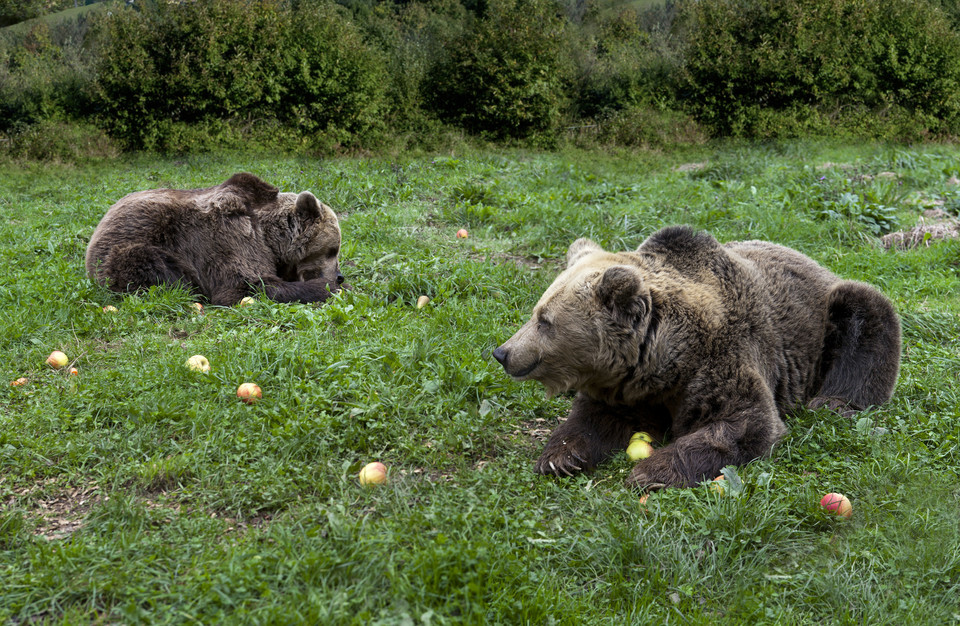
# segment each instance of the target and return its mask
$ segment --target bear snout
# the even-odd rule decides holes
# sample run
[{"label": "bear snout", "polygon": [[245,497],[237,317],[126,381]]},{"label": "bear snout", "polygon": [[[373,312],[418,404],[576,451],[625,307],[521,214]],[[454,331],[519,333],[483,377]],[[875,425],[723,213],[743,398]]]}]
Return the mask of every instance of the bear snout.
[{"label": "bear snout", "polygon": [[345,280],[345,276],[339,271],[338,270],[336,277],[336,281],[337,285],[341,285],[343,284]]},{"label": "bear snout", "polygon": [[529,375],[540,366],[542,359],[536,359],[527,366],[519,365],[513,362],[515,360],[510,358],[511,352],[505,349],[502,345],[493,351],[494,358],[502,365],[507,374],[514,378],[519,379]]},{"label": "bear snout", "polygon": [[493,357],[506,369],[508,357],[508,352],[501,346],[493,350]]}]

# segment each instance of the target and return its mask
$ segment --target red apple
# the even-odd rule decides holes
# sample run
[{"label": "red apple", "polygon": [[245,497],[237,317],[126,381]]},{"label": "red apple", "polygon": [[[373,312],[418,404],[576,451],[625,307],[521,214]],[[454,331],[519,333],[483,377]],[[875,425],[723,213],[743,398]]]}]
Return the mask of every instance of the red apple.
[{"label": "red apple", "polygon": [[262,396],[262,391],[260,387],[253,383],[245,382],[240,385],[237,390],[237,397],[243,402],[247,404],[255,404]]},{"label": "red apple", "polygon": [[60,351],[55,350],[47,357],[46,361],[48,365],[55,369],[59,369],[67,365],[69,360],[66,354]]},{"label": "red apple", "polygon": [[456,234],[457,239],[458,238],[467,238],[468,236],[468,231],[465,229],[459,229]]},{"label": "red apple", "polygon": [[852,517],[852,506],[848,498],[844,494],[832,492],[824,495],[820,502],[821,507],[828,512],[846,518]]},{"label": "red apple", "polygon": [[387,468],[382,462],[371,462],[364,466],[359,473],[359,481],[362,486],[369,486],[381,484],[387,482]]}]

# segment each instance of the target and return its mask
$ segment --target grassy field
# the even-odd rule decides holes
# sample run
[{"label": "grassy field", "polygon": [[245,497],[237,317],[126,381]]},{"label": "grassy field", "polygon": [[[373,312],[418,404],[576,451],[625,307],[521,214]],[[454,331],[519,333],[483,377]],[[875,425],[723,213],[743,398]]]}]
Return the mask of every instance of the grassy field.
[{"label": "grassy field", "polygon": [[[960,240],[932,238],[911,249],[885,249],[879,235],[915,226],[925,210],[938,207],[955,218],[960,204],[960,152],[951,147],[842,146],[810,142],[721,146],[665,155],[552,154],[476,152],[401,160],[355,159],[322,160],[212,155],[170,159],[138,157],[90,166],[4,166],[0,172],[0,484],[0,623],[48,623],[669,624],[945,624],[960,623]],[[633,248],[658,227],[676,222],[707,229],[721,239],[764,238],[798,248],[844,277],[872,282],[893,299],[904,321],[903,368],[892,403],[848,419],[826,411],[798,411],[772,457],[735,469],[744,489],[723,497],[704,487],[656,492],[645,506],[622,484],[632,464],[622,454],[590,474],[564,480],[536,476],[531,469],[549,431],[570,405],[570,396],[546,400],[538,385],[512,383],[489,355],[514,332],[559,269],[567,244],[588,235],[609,249]],[[171,288],[123,298],[92,285],[82,271],[86,242],[106,208],[125,193],[147,188],[210,186],[237,171],[251,171],[287,191],[311,190],[342,216],[344,272],[352,289],[321,307],[258,302],[249,307],[192,309],[193,295]],[[854,503],[850,521],[824,515],[817,502],[828,491],[843,491]],[[389,484],[365,489],[355,479],[361,465],[374,459],[389,466]],[[253,407],[238,402],[234,391],[244,380],[259,383],[265,396]],[[43,361],[54,348],[65,351],[79,375],[51,370]],[[197,352],[209,358],[213,369],[206,375],[188,371],[183,362]],[[414,303],[423,293],[433,300],[419,311]]]}]

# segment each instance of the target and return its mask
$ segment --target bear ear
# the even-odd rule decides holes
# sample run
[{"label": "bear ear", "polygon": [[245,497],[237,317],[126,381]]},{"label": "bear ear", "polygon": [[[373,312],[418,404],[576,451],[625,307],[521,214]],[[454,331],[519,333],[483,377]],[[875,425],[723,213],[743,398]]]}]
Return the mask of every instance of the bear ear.
[{"label": "bear ear", "polygon": [[594,252],[602,251],[601,247],[589,239],[581,238],[573,242],[568,249],[566,257],[567,266],[568,268],[575,264],[578,260],[587,254]]},{"label": "bear ear", "polygon": [[275,201],[280,189],[269,184],[252,174],[242,172],[234,175],[222,184],[222,187],[231,188],[239,195],[243,198],[245,203],[249,205],[257,206],[269,203]]},{"label": "bear ear", "polygon": [[298,194],[295,205],[296,212],[301,221],[306,223],[315,221],[323,218],[324,214],[321,204],[310,191],[305,191]]},{"label": "bear ear", "polygon": [[624,265],[614,265],[605,270],[596,288],[595,292],[600,303],[625,322],[632,321],[644,312],[645,306],[642,296],[644,285],[640,275],[635,268]]}]

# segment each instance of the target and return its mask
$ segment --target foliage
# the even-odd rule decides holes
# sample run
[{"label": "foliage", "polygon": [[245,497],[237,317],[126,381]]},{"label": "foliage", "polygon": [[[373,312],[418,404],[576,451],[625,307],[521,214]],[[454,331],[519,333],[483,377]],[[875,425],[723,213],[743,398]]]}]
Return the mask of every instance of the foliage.
[{"label": "foliage", "polygon": [[[944,0],[638,0],[626,3],[609,0],[413,0],[405,3],[368,0],[211,0],[207,2],[101,2],[54,12],[64,2],[0,4],[0,10],[28,9],[43,16],[0,29],[0,133],[25,140],[59,124],[77,128],[98,127],[123,149],[173,152],[254,146],[303,154],[445,148],[463,141],[638,148],[698,144],[704,137],[733,136],[765,139],[809,136],[864,137],[901,141],[939,140],[960,135],[960,38],[957,3]],[[4,141],[0,153],[20,158],[32,151]],[[35,153],[72,154],[70,147],[52,151],[41,143]]]},{"label": "foliage", "polygon": [[320,135],[331,142],[348,142],[377,127],[383,102],[383,65],[378,55],[366,45],[350,19],[330,3],[304,3],[294,12],[282,1],[240,2],[217,0],[185,4],[155,3],[142,10],[119,10],[103,22],[98,57],[98,87],[103,110],[101,119],[112,134],[134,148],[186,148],[191,144],[169,146],[171,139],[184,129],[196,126],[213,136],[246,127],[278,124],[310,139]]},{"label": "foliage", "polygon": [[683,99],[702,121],[719,134],[744,136],[797,135],[810,130],[821,131],[832,124],[861,124],[861,116],[893,111],[895,118],[913,117],[933,133],[954,126],[960,111],[960,39],[940,10],[930,3],[910,0],[855,1],[837,0],[705,0],[685,3],[683,24],[686,34]]},{"label": "foliage", "polygon": [[550,0],[490,0],[484,7],[482,14],[464,33],[447,44],[448,55],[433,68],[428,79],[429,105],[444,118],[462,126],[471,132],[487,133],[498,138],[522,138],[537,134],[549,135],[558,129],[565,101],[564,87],[568,69],[564,56],[565,26]]},{"label": "foliage", "polygon": [[0,31],[0,133],[17,127],[47,121],[53,121],[90,115],[94,94],[92,86],[93,76],[92,64],[83,44],[88,34],[93,17],[86,15],[60,22],[52,26],[42,21],[21,29],[16,33]]},{"label": "foliage", "polygon": [[656,108],[663,111],[676,106],[676,84],[683,62],[680,51],[680,41],[673,28],[676,11],[675,3],[669,2],[662,5],[656,4],[639,11],[628,6],[608,14],[598,11],[588,14],[590,28],[584,28],[587,39],[582,45],[586,52],[579,58],[579,96],[575,104],[579,115],[588,118],[597,118],[623,109]]}]

